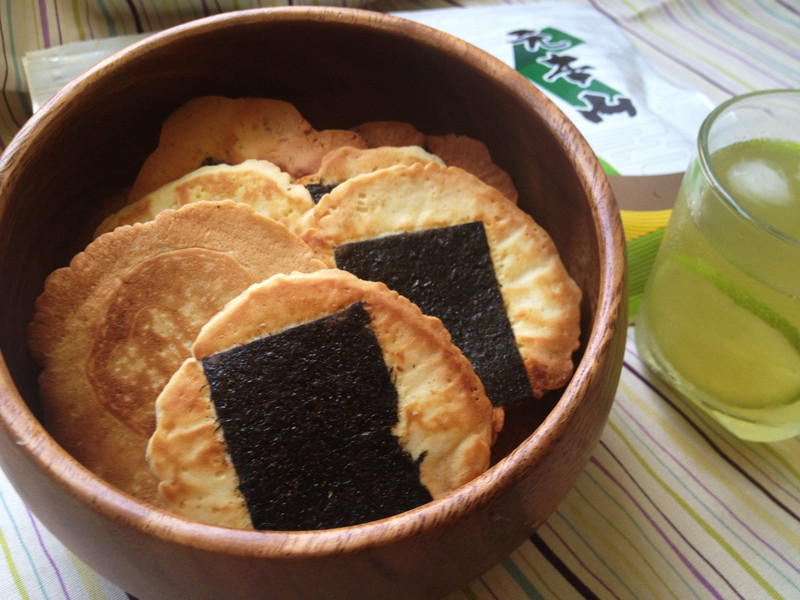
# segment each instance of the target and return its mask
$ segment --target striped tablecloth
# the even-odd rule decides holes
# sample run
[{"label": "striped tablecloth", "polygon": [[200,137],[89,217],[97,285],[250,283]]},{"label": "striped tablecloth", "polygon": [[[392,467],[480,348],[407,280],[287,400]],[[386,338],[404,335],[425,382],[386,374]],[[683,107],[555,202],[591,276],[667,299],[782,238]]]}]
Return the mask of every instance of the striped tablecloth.
[{"label": "striped tablecloth", "polygon": [[[591,460],[563,504],[533,536],[499,564],[446,600],[605,598],[609,599],[766,598],[800,598],[800,439],[764,444],[742,442],[730,436],[647,373],[634,348],[635,327],[631,326],[620,385],[610,419]],[[579,0],[611,21],[659,75],[676,85],[698,91],[715,104],[737,93],[766,88],[800,87],[800,1],[791,0]],[[1,64],[4,102],[0,103],[0,142],[4,147],[29,115],[29,101],[20,59],[25,52],[76,41],[151,31],[217,12],[266,5],[270,2],[209,0],[158,2],[150,0],[1,0],[0,27],[5,60]],[[0,472],[0,599],[126,599],[126,593],[95,574],[47,531],[28,510]],[[404,11],[491,3],[467,0],[378,0],[365,8],[383,11]]]}]

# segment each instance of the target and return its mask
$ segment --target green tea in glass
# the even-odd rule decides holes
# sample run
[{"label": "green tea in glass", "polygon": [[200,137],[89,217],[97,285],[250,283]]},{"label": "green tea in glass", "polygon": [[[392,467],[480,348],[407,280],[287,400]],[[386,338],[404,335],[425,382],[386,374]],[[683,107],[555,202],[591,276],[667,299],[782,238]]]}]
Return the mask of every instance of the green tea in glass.
[{"label": "green tea in glass", "polygon": [[775,90],[744,95],[723,103],[708,116],[700,130],[696,154],[687,170],[661,247],[646,288],[636,321],[637,348],[648,366],[685,397],[697,403],[732,433],[747,440],[772,441],[800,435],[800,91]]}]

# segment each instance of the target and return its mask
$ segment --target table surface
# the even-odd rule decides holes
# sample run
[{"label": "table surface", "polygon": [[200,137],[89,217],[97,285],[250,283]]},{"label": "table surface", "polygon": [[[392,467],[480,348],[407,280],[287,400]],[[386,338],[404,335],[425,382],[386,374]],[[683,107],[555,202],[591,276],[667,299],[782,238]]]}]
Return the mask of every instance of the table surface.
[{"label": "table surface", "polygon": [[[500,563],[446,600],[570,598],[725,598],[800,598],[800,439],[774,443],[750,443],[735,439],[648,373],[635,350],[633,325],[629,330],[624,366],[610,419],[591,458],[575,486],[556,512],[524,543]],[[800,1],[788,0],[574,0],[599,12],[624,34],[655,72],[675,85],[700,92],[713,103],[747,91],[800,86]],[[0,27],[5,57],[0,69],[3,73],[3,101],[0,105],[0,142],[3,148],[31,113],[20,57],[26,52],[76,41],[152,31],[218,12],[275,4],[255,1],[175,1],[160,4],[141,0],[99,0],[90,3],[47,0],[0,0]],[[21,501],[10,484],[0,472],[0,599],[124,599],[130,596],[95,573],[51,535]],[[371,10],[396,11],[492,4],[460,0],[380,0],[362,6]],[[534,12],[538,1],[526,3]]]}]

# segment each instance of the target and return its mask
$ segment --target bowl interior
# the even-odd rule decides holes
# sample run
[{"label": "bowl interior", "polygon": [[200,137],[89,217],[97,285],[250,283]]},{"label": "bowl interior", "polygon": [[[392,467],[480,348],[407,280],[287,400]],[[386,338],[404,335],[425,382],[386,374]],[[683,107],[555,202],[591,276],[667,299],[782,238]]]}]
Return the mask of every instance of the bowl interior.
[{"label": "bowl interior", "polygon": [[[47,273],[65,264],[91,240],[91,232],[109,208],[107,199],[131,184],[145,157],[154,149],[162,121],[183,102],[200,95],[257,96],[289,100],[318,129],[351,127],[370,120],[405,120],[428,134],[462,133],[486,142],[495,161],[511,174],[520,193],[520,204],[551,234],[568,269],[583,291],[581,360],[596,324],[597,307],[608,293],[606,266],[609,258],[601,221],[612,222],[611,196],[592,199],[601,172],[596,160],[569,121],[522,77],[489,56],[449,36],[400,19],[358,11],[298,8],[247,12],[208,19],[158,35],[99,65],[60,93],[31,120],[6,151],[0,166],[0,345],[10,380],[35,416],[39,410],[36,381],[38,370],[26,347],[26,330]],[[519,409],[512,415],[497,444],[495,460],[500,460],[531,435],[562,395],[553,392],[540,407]]]}]

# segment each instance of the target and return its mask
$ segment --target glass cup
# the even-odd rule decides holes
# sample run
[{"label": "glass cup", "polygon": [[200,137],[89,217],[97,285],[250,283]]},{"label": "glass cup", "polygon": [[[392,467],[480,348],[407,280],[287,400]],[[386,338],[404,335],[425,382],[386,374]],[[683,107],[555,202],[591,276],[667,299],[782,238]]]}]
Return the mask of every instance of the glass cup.
[{"label": "glass cup", "polygon": [[667,230],[645,290],[636,320],[637,348],[648,366],[683,396],[696,403],[736,436],[753,441],[774,441],[800,435],[800,90],[774,90],[743,95],[723,103],[707,117],[700,129],[696,151],[683,180]]}]

